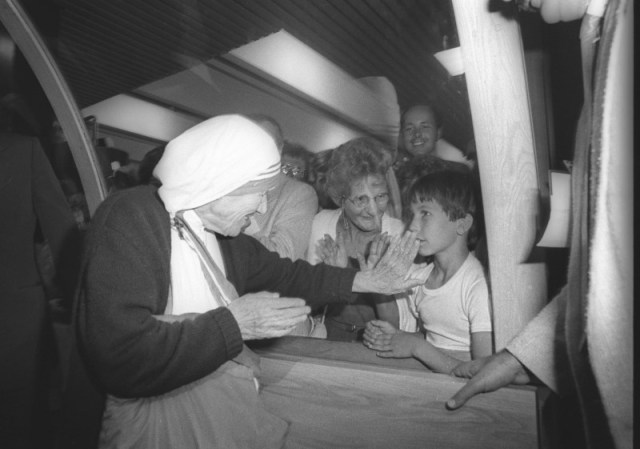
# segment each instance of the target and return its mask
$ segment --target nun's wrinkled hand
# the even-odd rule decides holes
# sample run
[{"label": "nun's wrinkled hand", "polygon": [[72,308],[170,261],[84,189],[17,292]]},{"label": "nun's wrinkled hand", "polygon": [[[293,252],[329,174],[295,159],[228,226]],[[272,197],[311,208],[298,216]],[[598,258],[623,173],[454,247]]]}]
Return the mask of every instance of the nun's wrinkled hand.
[{"label": "nun's wrinkled hand", "polygon": [[244,340],[271,338],[285,335],[291,332],[297,325],[305,320],[311,311],[302,298],[281,298],[277,293],[261,292],[243,296],[231,302],[228,307],[238,324]]},{"label": "nun's wrinkled hand", "polygon": [[355,277],[352,288],[352,292],[368,292],[379,293],[388,295],[402,292],[424,283],[426,279],[425,270],[412,270],[413,262],[419,250],[419,243],[416,239],[416,232],[408,231],[401,237],[393,237],[389,246],[382,257],[373,269],[358,272]]}]

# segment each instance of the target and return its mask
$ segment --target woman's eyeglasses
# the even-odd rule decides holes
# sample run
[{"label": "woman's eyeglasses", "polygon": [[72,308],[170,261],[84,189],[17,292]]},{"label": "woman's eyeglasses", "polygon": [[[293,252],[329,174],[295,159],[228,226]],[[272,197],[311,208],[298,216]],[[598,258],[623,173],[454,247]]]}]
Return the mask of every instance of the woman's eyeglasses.
[{"label": "woman's eyeglasses", "polygon": [[[362,195],[354,198],[345,198],[352,203],[355,207],[360,209],[369,206],[370,202],[372,198],[366,195]],[[373,198],[378,207],[383,207],[388,203],[389,199],[389,193],[382,193],[377,195]]]}]

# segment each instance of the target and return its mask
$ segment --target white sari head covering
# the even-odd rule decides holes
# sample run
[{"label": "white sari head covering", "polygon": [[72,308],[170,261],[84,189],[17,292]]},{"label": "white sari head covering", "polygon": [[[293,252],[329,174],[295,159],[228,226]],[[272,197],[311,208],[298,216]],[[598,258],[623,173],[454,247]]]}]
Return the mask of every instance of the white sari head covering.
[{"label": "white sari head covering", "polygon": [[224,115],[209,119],[188,130],[168,143],[162,156],[153,173],[162,183],[158,193],[171,217],[171,288],[165,313],[176,315],[187,313],[200,313],[226,305],[237,296],[234,288],[225,278],[225,268],[215,235],[205,230],[204,225],[193,209],[209,203],[229,194],[243,194],[266,191],[275,184],[280,170],[280,155],[272,137],[257,124],[239,115]]},{"label": "white sari head covering", "polygon": [[154,170],[154,175],[163,183],[158,191],[167,211],[173,216],[178,211],[196,208],[222,197],[241,187],[245,190],[256,184],[267,190],[263,184],[268,185],[280,171],[280,156],[273,138],[259,126],[250,120],[239,115],[222,115],[207,120],[189,129],[168,143],[162,157]]}]

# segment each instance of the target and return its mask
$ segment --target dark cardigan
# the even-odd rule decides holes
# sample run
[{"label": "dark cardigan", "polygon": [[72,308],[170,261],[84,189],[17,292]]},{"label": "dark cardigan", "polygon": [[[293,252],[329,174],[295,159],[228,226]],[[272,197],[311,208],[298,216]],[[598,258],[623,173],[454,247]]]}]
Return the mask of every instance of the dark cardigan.
[{"label": "dark cardigan", "polygon": [[[153,186],[144,186],[116,193],[108,198],[99,208],[93,220],[84,255],[75,321],[80,350],[90,369],[107,392],[122,397],[141,397],[162,394],[203,377],[240,353],[243,342],[238,325],[228,308],[219,308],[202,314],[195,319],[172,323],[158,321],[151,315],[164,313],[167,302],[170,278],[170,219]],[[267,250],[255,239],[242,234],[233,238],[218,237],[228,279],[232,282],[240,296],[250,292],[273,291],[287,297],[303,297],[312,307],[332,302],[348,302],[354,300],[351,291],[355,271],[321,265],[313,266],[301,260],[293,262]]]}]

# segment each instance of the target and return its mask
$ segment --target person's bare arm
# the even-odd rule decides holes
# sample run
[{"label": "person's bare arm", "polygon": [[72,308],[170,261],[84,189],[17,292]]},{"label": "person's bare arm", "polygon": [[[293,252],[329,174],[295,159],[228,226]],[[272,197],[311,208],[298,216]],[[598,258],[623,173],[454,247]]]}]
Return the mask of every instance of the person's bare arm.
[{"label": "person's bare arm", "polygon": [[370,321],[365,329],[364,340],[365,344],[368,348],[376,351],[376,355],[383,358],[406,358],[413,357],[419,360],[434,372],[450,374],[454,368],[460,364],[460,360],[446,354],[425,340],[424,336],[419,333],[410,333],[402,331],[396,329],[388,323],[381,321]]},{"label": "person's bare arm", "polygon": [[487,357],[493,354],[493,339],[492,332],[473,332],[470,339],[471,343],[471,358],[475,360],[483,357]]},{"label": "person's bare arm", "polygon": [[376,299],[374,304],[376,312],[378,319],[383,320],[389,323],[396,328],[400,327],[399,326],[399,315],[398,304],[393,296],[376,295]]}]

